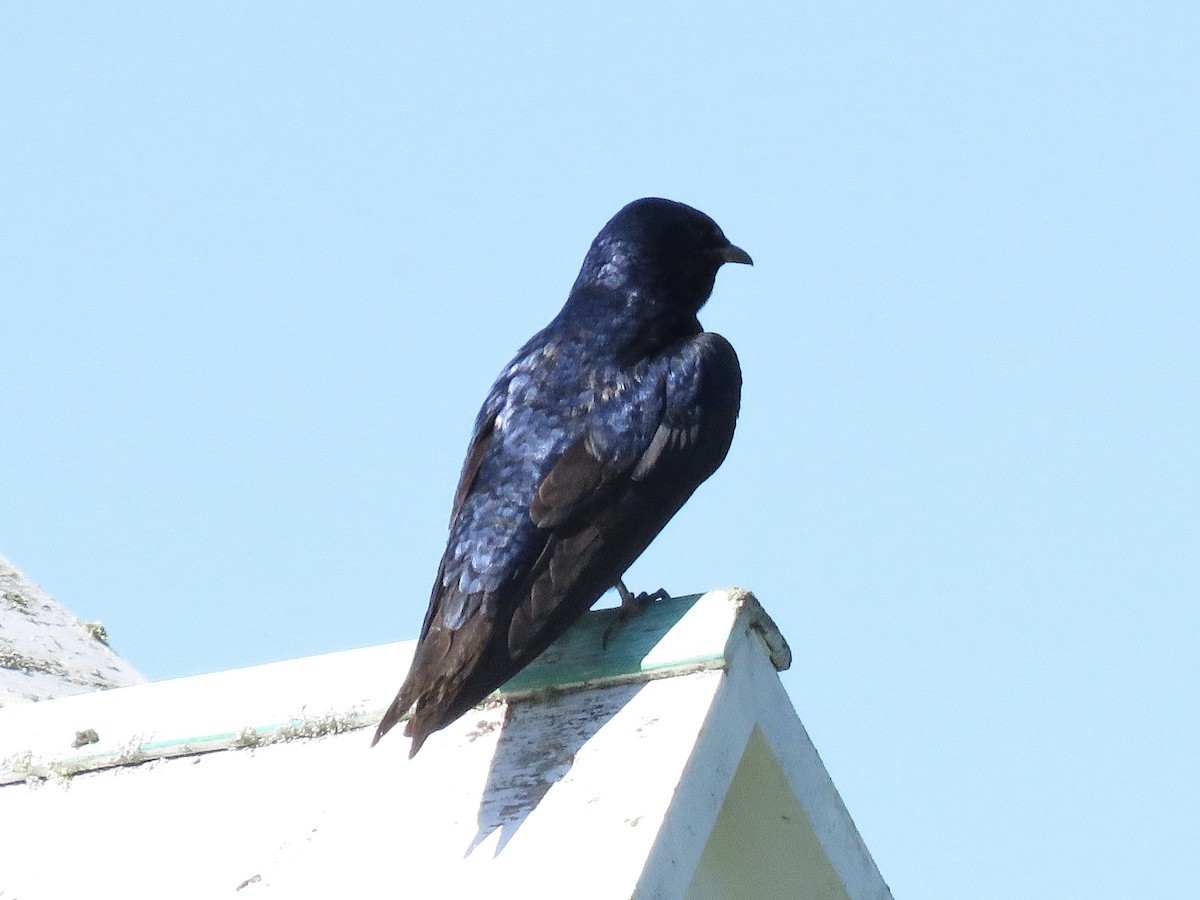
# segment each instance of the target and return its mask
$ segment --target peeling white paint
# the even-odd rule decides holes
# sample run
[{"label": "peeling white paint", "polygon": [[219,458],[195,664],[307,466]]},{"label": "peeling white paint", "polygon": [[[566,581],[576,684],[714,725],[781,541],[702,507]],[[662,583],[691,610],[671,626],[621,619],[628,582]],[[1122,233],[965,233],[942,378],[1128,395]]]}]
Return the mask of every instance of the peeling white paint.
[{"label": "peeling white paint", "polygon": [[[12,780],[0,789],[0,897],[45,898],[108,895],[127,897],[311,897],[416,895],[542,898],[733,898],[752,886],[765,896],[885,900],[891,898],[787,699],[773,665],[787,648],[751,594],[725,591],[681,600],[619,635],[616,643],[643,649],[632,673],[541,662],[521,694],[488,703],[432,737],[415,760],[407,759],[408,741],[395,733],[371,750],[366,727],[387,703],[415,643],[377,647],[0,710],[0,764],[42,768],[53,777]],[[326,711],[340,727],[262,746],[201,753],[200,740],[286,720],[302,708],[313,721]],[[96,764],[125,746],[129,763],[61,775],[63,765],[81,755]],[[789,819],[785,831],[747,832],[758,808]],[[598,611],[578,626],[596,633],[570,646],[589,647],[605,628],[609,613]],[[95,745],[72,749],[67,738],[85,724],[100,735]],[[738,844],[744,832],[766,855]],[[657,668],[640,671],[652,654]]]}]

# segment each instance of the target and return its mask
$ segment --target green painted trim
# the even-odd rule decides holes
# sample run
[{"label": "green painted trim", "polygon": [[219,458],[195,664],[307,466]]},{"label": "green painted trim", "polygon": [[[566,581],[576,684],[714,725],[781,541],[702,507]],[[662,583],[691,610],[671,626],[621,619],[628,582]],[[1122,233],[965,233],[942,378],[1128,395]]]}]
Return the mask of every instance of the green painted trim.
[{"label": "green painted trim", "polygon": [[696,647],[696,652],[685,657],[654,660],[652,651],[695,605],[702,594],[662,600],[651,604],[643,614],[616,627],[606,649],[603,636],[617,619],[618,609],[603,609],[590,612],[532,663],[498,690],[498,696],[529,693],[549,689],[562,689],[667,670],[691,668],[722,659],[727,633],[710,636],[720,642],[716,647]]},{"label": "green painted trim", "polygon": [[[591,611],[523,671],[505,684],[488,701],[635,681],[725,667],[725,642],[748,594],[731,598],[721,593],[720,602],[702,606],[698,613],[683,621],[705,595],[692,595],[653,602],[641,615],[614,627],[619,611],[614,608]],[[266,746],[278,742],[340,733],[373,725],[382,710],[353,709],[343,713],[331,713],[315,718],[305,717],[200,736],[161,739],[132,745],[125,749],[35,763],[31,760],[0,772],[0,785],[33,778],[70,777],[77,774],[164,758]],[[603,638],[613,626],[607,648]]]}]

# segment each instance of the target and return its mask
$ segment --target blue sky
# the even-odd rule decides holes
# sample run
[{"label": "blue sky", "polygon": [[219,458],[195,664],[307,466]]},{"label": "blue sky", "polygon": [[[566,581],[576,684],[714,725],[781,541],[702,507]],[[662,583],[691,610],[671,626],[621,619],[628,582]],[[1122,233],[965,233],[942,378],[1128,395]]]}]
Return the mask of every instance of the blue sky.
[{"label": "blue sky", "polygon": [[631,586],[685,593],[734,584],[754,589],[792,643],[797,662],[783,680],[877,862],[898,898],[1186,896],[1194,887],[1200,745],[1200,362],[1200,8],[1193,4],[639,4],[636,9],[515,5],[480,9],[352,4],[59,5],[12,2],[0,9],[0,240],[6,250],[0,272],[0,550],[80,616],[105,622],[116,650],[156,679],[414,637],[420,626],[471,421],[496,371],[560,307],[593,234],[626,201],[649,194],[686,201],[710,213],[757,264],[723,271],[702,320],[739,348],[746,380],[740,427],[728,460],[628,574]]}]

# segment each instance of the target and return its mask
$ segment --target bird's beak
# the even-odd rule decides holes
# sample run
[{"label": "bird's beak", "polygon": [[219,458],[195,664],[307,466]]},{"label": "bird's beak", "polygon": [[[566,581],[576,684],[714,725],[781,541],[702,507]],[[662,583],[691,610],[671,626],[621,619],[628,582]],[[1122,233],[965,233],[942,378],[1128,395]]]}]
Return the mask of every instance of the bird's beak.
[{"label": "bird's beak", "polygon": [[731,244],[719,251],[719,256],[722,262],[753,265],[753,260],[747,252],[739,247]]}]

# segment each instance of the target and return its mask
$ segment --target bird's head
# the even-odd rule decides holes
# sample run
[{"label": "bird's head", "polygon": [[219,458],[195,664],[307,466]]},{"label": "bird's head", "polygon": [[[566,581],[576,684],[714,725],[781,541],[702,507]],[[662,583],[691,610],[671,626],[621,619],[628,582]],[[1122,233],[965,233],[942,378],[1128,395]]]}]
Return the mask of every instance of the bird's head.
[{"label": "bird's head", "polygon": [[672,304],[682,312],[695,313],[705,303],[712,291],[717,270],[727,262],[752,264],[751,256],[729,241],[714,221],[702,212],[684,204],[660,198],[644,198],[628,204],[609,221],[593,241],[576,283],[576,288],[598,287],[639,294]]}]

